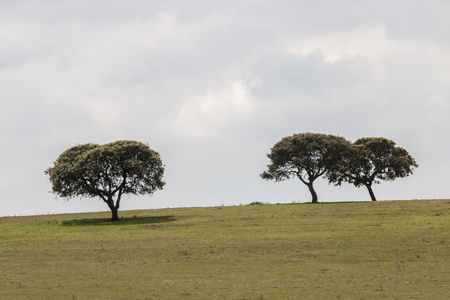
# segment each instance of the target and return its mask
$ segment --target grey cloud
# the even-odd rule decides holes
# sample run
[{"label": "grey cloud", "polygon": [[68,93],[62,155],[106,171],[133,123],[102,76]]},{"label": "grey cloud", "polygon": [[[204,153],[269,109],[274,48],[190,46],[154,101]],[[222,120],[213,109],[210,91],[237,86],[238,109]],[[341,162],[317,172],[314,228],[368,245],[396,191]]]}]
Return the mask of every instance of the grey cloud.
[{"label": "grey cloud", "polygon": [[[373,67],[371,61],[362,57],[357,57],[350,59],[341,59],[333,63],[325,62],[323,56],[320,52],[316,52],[304,57],[298,57],[282,55],[276,56],[267,56],[256,62],[251,68],[254,72],[255,77],[260,81],[258,86],[254,88],[256,95],[263,97],[282,98],[290,94],[304,95],[323,98],[325,93],[335,89],[341,89],[349,87],[357,88],[362,85],[370,84],[371,79],[373,79],[372,72]],[[322,87],[327,86],[326,92]]]}]

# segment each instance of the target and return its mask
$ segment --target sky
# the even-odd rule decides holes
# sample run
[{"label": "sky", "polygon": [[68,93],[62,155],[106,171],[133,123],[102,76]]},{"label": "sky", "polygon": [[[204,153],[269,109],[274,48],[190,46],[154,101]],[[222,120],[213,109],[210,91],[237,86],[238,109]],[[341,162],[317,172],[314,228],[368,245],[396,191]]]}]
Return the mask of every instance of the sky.
[{"label": "sky", "polygon": [[[51,185],[44,173],[64,150],[75,145],[91,142],[101,144],[119,140],[136,140],[146,143],[160,154],[165,166],[165,187],[151,196],[124,196],[120,210],[184,207],[241,205],[253,202],[274,203],[308,202],[311,198],[307,187],[297,179],[276,183],[262,180],[259,176],[270,162],[266,156],[272,146],[282,138],[296,133],[313,132],[342,136],[352,141],[362,137],[386,137],[407,150],[420,164],[412,176],[373,186],[379,200],[449,199],[450,134],[450,2],[434,0],[365,1],[239,0],[220,1],[208,0],[173,1],[169,0],[60,0],[22,1],[0,0],[0,138],[0,216],[109,211],[101,200],[88,198],[65,200],[51,193]],[[314,183],[321,202],[370,201],[367,191],[345,183],[340,187],[329,185],[323,177]]]}]

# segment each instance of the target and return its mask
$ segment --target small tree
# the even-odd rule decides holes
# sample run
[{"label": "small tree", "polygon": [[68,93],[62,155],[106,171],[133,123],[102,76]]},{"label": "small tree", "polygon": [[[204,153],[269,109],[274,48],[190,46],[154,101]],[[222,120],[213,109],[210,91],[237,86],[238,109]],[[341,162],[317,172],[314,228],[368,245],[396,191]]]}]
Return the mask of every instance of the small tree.
[{"label": "small tree", "polygon": [[350,142],[342,137],[332,135],[313,133],[299,133],[282,139],[271,148],[271,153],[266,156],[272,161],[268,166],[268,171],[263,172],[260,176],[264,179],[269,180],[281,181],[295,177],[299,178],[301,182],[307,185],[312,196],[312,203],[318,203],[318,197],[315,191],[313,184],[316,179],[333,169],[340,164],[343,157],[347,157],[346,153],[350,147]]},{"label": "small tree", "polygon": [[352,145],[352,149],[345,163],[340,165],[337,169],[327,174],[329,181],[339,185],[344,181],[355,185],[356,187],[365,186],[368,190],[372,201],[376,201],[376,197],[372,189],[373,182],[377,184],[381,181],[392,181],[398,178],[406,177],[413,173],[413,169],[418,166],[414,158],[403,148],[395,146],[395,142],[382,137],[373,137],[369,138],[362,138],[355,141]]},{"label": "small tree", "polygon": [[165,183],[162,180],[164,169],[159,154],[151,149],[148,145],[135,141],[117,141],[104,145],[90,144],[78,145],[71,148],[62,153],[54,163],[53,167],[48,168],[44,173],[49,176],[52,187],[52,192],[67,199],[83,196],[91,198],[98,197],[106,203],[112,212],[112,221],[118,221],[118,211],[122,195],[127,194],[141,195],[150,194],[163,187]]}]

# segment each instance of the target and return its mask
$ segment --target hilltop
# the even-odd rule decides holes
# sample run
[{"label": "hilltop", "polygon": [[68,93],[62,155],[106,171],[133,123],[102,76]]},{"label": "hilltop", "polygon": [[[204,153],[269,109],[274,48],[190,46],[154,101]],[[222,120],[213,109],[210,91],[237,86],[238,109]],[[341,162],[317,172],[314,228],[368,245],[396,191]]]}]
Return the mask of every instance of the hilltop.
[{"label": "hilltop", "polygon": [[108,221],[110,213],[70,214],[17,217],[4,217],[0,219],[0,299],[241,299],[357,298],[362,299],[388,298],[395,299],[446,299],[450,298],[449,277],[449,227],[450,200],[413,200],[370,202],[306,204],[256,205],[125,211],[121,212],[122,220],[115,223]]}]

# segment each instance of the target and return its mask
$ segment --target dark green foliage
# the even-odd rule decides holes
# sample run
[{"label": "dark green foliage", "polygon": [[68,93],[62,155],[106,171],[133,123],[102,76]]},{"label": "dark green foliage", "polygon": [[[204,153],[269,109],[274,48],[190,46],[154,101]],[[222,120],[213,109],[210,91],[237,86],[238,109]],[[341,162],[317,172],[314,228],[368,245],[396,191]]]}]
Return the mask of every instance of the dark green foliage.
[{"label": "dark green foliage", "polygon": [[370,138],[363,138],[356,140],[353,144],[347,160],[337,168],[327,174],[329,181],[339,185],[344,181],[353,184],[357,187],[366,186],[373,201],[377,201],[372,189],[372,183],[379,183],[382,181],[392,181],[398,178],[406,177],[413,173],[413,169],[418,166],[414,158],[405,149],[395,146],[395,142],[382,137],[372,137]]},{"label": "dark green foliage", "polygon": [[158,153],[150,149],[148,145],[135,141],[118,141],[104,145],[90,144],[78,145],[63,152],[54,163],[53,167],[49,168],[44,172],[49,176],[53,193],[68,199],[81,196],[90,197],[100,197],[112,211],[112,221],[118,220],[117,213],[122,195],[127,194],[141,195],[150,194],[159,189],[163,189],[164,183],[162,179],[164,171],[164,167]]},{"label": "dark green foliage", "polygon": [[270,180],[281,181],[295,177],[299,178],[304,184],[308,186],[312,196],[312,203],[318,202],[318,198],[313,186],[313,182],[321,176],[343,164],[342,160],[348,156],[347,154],[350,148],[350,142],[342,137],[327,134],[309,133],[299,133],[282,139],[271,148],[271,153],[267,155],[271,162],[268,166],[268,170],[261,174],[262,179]]},{"label": "dark green foliage", "polygon": [[251,205],[262,205],[265,204],[259,201],[255,201],[248,204]]}]

